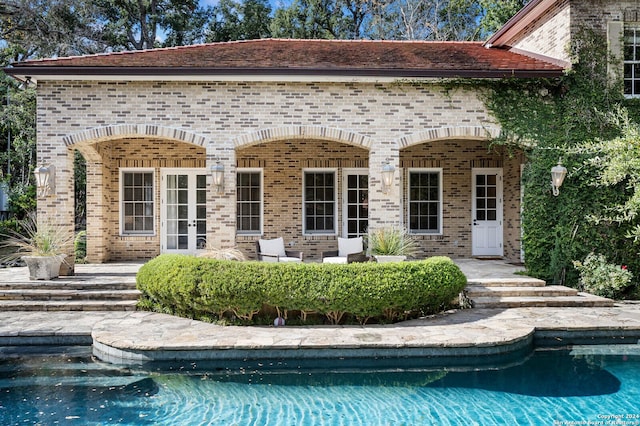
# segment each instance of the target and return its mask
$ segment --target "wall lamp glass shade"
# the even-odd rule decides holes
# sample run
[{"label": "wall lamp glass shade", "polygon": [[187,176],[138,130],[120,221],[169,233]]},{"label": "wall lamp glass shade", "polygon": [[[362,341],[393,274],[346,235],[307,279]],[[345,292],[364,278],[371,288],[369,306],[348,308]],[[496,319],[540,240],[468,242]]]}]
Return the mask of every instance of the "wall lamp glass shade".
[{"label": "wall lamp glass shade", "polygon": [[55,167],[52,165],[46,166],[42,165],[42,166],[36,168],[33,173],[34,173],[37,191],[38,198],[42,198],[46,197],[55,193]]},{"label": "wall lamp glass shade", "polygon": [[219,162],[218,162],[210,168],[212,173],[214,186],[217,188],[218,192],[222,192],[224,184],[224,166]]},{"label": "wall lamp glass shade", "polygon": [[395,171],[395,167],[387,162],[383,165],[381,174],[382,178],[383,189],[385,193],[389,191],[393,183],[394,175]]},{"label": "wall lamp glass shade", "polygon": [[560,160],[556,166],[552,167],[551,172],[551,184],[554,197],[559,195],[559,189],[562,185],[567,173],[567,169],[563,166]]}]

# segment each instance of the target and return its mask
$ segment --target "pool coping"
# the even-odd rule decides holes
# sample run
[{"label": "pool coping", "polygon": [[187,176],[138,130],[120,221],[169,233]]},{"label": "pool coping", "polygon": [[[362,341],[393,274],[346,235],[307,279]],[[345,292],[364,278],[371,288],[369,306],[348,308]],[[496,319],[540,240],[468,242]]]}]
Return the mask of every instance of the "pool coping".
[{"label": "pool coping", "polygon": [[364,360],[384,360],[391,365],[402,358],[404,364],[415,362],[437,363],[439,359],[458,358],[462,364],[479,357],[505,357],[530,351],[537,347],[553,347],[583,344],[640,344],[640,305],[620,304],[613,308],[545,308],[477,309],[449,312],[439,316],[390,325],[352,326],[254,327],[219,326],[186,319],[171,317],[170,325],[162,326],[169,316],[148,313],[133,315],[126,324],[108,319],[97,323],[92,332],[94,355],[103,361],[122,365],[139,365],[156,362],[185,361],[196,362],[213,361],[217,362],[275,360]]},{"label": "pool coping", "polygon": [[165,362],[182,362],[193,363],[212,362],[221,365],[244,362],[259,363],[266,360],[328,361],[343,365],[358,365],[366,360],[375,359],[391,367],[402,361],[403,366],[455,361],[462,364],[503,357],[520,356],[539,347],[555,347],[575,345],[611,344],[640,345],[640,304],[621,303],[609,308],[542,308],[474,309],[451,311],[436,316],[389,325],[251,327],[221,326],[163,314],[144,312],[72,312],[58,313],[0,312],[0,356],[31,346],[92,346],[94,355],[102,361],[120,365],[140,365]]}]

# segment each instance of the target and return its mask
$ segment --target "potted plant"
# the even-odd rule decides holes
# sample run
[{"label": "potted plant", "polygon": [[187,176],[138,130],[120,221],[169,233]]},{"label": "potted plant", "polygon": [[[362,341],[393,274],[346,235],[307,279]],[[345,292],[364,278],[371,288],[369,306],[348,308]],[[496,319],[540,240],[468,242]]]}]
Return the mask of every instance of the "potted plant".
[{"label": "potted plant", "polygon": [[68,253],[72,252],[74,243],[74,235],[61,225],[46,221],[38,223],[35,212],[31,212],[20,223],[21,231],[11,231],[3,236],[5,240],[0,246],[9,249],[11,252],[2,257],[6,260],[21,258],[28,266],[31,280],[49,280],[59,276],[60,268]]},{"label": "potted plant", "polygon": [[404,227],[392,227],[376,229],[370,232],[367,239],[370,252],[376,259],[380,263],[394,261],[404,261],[408,257],[415,256],[418,252],[419,248],[417,243],[408,233]]}]

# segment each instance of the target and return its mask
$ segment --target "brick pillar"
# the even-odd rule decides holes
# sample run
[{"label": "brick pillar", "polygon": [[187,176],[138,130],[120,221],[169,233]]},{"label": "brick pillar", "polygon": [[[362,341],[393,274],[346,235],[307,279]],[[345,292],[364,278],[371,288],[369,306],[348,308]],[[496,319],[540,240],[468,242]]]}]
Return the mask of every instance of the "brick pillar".
[{"label": "brick pillar", "polygon": [[[401,194],[402,176],[399,164],[399,151],[396,145],[387,143],[386,144],[380,143],[379,146],[372,147],[369,162],[369,229],[373,230],[394,225],[398,226],[403,224],[402,215]],[[387,161],[395,167],[395,172],[392,186],[387,189],[383,188],[382,177],[382,168]]]},{"label": "brick pillar", "polygon": [[[67,233],[72,238],[74,234],[74,178],[73,174],[74,152],[63,144],[56,145],[43,143],[38,137],[38,165],[55,165],[54,189],[53,193],[45,197],[39,197],[37,201],[38,223],[49,223],[61,228],[62,232]],[[74,275],[75,258],[72,244],[67,253],[67,257],[60,270],[60,275],[65,276]]]},{"label": "brick pillar", "polygon": [[[236,247],[236,176],[235,151],[233,148],[227,149],[216,147],[210,145],[207,150],[207,181],[209,189],[207,201],[207,245],[218,249]],[[219,161],[224,167],[224,179],[223,188],[221,192],[214,186],[211,168]]]},{"label": "brick pillar", "polygon": [[87,242],[87,261],[90,263],[103,263],[109,260],[109,252],[107,242],[107,214],[109,206],[105,198],[108,191],[108,184],[104,176],[104,164],[100,162],[93,162],[87,161],[86,168],[86,183],[87,187],[86,200]]}]

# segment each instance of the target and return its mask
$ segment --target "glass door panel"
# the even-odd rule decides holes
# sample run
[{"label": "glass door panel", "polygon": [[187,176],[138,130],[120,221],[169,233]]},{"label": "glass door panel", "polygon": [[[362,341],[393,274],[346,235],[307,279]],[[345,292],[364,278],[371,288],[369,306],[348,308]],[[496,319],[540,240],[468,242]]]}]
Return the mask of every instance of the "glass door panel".
[{"label": "glass door panel", "polygon": [[176,172],[170,171],[163,171],[162,206],[163,210],[162,227],[162,252],[187,253],[193,253],[206,247],[206,174],[195,170],[181,170]]}]

